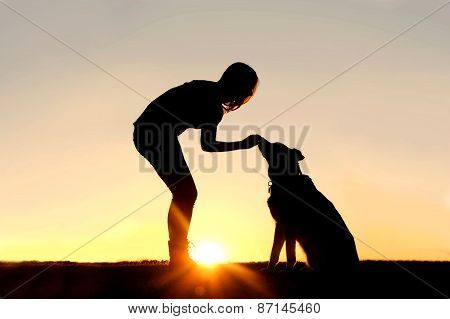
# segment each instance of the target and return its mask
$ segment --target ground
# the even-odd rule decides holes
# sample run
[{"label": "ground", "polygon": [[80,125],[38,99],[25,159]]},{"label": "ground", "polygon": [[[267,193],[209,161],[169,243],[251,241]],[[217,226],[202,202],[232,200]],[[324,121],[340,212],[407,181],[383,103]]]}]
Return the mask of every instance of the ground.
[{"label": "ground", "polygon": [[2,298],[447,298],[450,294],[450,262],[382,261],[363,261],[358,273],[347,276],[340,274],[330,276],[314,273],[305,268],[303,264],[299,264],[296,272],[292,273],[285,272],[269,273],[260,271],[266,263],[246,263],[218,265],[212,268],[200,267],[180,272],[170,272],[165,262],[151,261],[140,262],[96,263],[44,262],[0,263],[0,293]]}]

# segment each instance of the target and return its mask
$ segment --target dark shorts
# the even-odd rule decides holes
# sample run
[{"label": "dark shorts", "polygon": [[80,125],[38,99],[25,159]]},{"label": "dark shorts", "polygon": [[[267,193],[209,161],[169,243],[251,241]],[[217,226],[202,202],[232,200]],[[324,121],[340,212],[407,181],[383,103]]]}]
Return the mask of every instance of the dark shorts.
[{"label": "dark shorts", "polygon": [[179,143],[177,134],[169,127],[164,127],[153,124],[135,124],[133,136],[135,147],[142,156],[147,159],[161,178],[172,191],[177,188],[175,184],[184,184],[188,183],[195,187],[191,175],[189,168],[185,160],[180,143]]}]

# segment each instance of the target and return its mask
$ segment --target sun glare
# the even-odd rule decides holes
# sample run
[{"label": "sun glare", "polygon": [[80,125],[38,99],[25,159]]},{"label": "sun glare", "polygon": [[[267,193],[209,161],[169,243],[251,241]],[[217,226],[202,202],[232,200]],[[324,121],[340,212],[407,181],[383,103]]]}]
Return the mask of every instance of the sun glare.
[{"label": "sun glare", "polygon": [[204,241],[197,244],[193,247],[191,252],[191,256],[197,263],[210,266],[226,261],[226,256],[225,251],[223,246],[215,242]]}]

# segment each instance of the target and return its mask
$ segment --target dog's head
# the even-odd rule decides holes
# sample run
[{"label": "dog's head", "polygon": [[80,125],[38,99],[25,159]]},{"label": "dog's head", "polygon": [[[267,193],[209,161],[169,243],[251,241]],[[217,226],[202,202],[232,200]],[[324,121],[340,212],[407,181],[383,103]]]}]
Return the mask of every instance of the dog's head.
[{"label": "dog's head", "polygon": [[292,176],[301,174],[301,170],[298,162],[304,159],[303,154],[298,149],[290,148],[285,145],[281,143],[272,143],[264,139],[263,138],[260,144],[259,143],[259,148],[263,156],[269,164],[268,172],[271,179],[275,177],[286,176]]}]

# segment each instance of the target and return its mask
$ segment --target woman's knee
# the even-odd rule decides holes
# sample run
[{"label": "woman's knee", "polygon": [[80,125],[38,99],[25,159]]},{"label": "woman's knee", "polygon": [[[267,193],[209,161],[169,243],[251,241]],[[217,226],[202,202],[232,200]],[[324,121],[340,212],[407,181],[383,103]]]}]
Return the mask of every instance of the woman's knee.
[{"label": "woman's knee", "polygon": [[172,192],[173,196],[173,200],[179,202],[192,206],[193,206],[196,200],[198,195],[197,188],[196,189],[195,184],[193,185],[188,186],[190,187],[179,187],[175,188]]},{"label": "woman's knee", "polygon": [[184,194],[183,194],[187,201],[188,202],[194,204],[197,198],[198,194],[196,187],[193,187],[185,191]]}]

